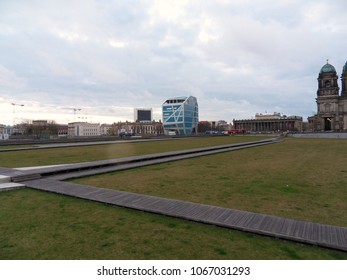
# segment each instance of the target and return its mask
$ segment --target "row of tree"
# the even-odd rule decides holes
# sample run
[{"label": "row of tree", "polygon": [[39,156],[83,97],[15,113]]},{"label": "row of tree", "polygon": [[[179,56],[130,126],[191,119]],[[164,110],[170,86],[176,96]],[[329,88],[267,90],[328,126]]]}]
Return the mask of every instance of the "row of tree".
[{"label": "row of tree", "polygon": [[40,121],[42,122],[34,123],[29,123],[25,122],[18,125],[20,130],[24,135],[34,137],[38,139],[46,138],[50,138],[50,136],[54,135],[58,135],[58,125],[53,121]]}]

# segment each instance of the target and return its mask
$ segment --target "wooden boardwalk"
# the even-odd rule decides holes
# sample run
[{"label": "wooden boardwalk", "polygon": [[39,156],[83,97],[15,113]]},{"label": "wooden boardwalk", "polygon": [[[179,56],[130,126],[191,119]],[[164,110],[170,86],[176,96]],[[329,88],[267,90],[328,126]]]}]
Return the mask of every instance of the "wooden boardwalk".
[{"label": "wooden boardwalk", "polygon": [[6,173],[5,175],[11,176],[14,182],[19,182],[41,177],[48,177],[48,176],[57,180],[65,180],[75,178],[88,176],[105,173],[156,164],[202,156],[210,155],[218,153],[228,152],[236,150],[254,147],[276,143],[279,141],[276,137],[272,139],[268,139],[256,141],[231,144],[209,147],[159,153],[113,159],[78,163],[66,165],[61,165],[49,166],[28,170],[12,171],[13,175],[9,174],[12,172],[0,167],[0,175],[2,174],[2,170]]},{"label": "wooden boardwalk", "polygon": [[209,224],[273,237],[345,251],[347,252],[347,228],[278,217],[208,205],[151,196],[89,186],[66,182],[57,181],[50,179],[37,179],[24,182],[27,187],[31,188],[70,196],[138,210]]}]

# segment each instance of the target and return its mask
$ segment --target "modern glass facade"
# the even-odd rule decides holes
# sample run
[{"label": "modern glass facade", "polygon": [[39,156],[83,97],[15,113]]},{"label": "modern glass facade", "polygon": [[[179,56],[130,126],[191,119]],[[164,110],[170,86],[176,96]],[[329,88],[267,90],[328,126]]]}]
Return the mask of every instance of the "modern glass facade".
[{"label": "modern glass facade", "polygon": [[193,133],[197,133],[198,123],[199,120],[198,115],[198,105],[196,97],[190,96],[188,97],[176,97],[168,99],[163,103],[162,108],[162,114],[163,122],[164,134],[169,135],[177,134],[180,135],[188,135]]}]

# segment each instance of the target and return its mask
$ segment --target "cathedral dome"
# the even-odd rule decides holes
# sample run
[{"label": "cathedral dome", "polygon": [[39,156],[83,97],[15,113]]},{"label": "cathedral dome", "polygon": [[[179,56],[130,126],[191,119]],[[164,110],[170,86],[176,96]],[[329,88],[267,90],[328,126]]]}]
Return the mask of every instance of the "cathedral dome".
[{"label": "cathedral dome", "polygon": [[[327,73],[336,73],[336,70],[334,66],[328,63],[327,63],[321,68],[320,73],[320,74]],[[347,65],[345,65],[344,70],[346,66]]]}]

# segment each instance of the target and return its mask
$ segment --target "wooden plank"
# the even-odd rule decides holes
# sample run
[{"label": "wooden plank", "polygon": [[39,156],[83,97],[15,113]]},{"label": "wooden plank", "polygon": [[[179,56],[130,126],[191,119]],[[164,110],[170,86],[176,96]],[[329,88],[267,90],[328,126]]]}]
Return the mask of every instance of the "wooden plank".
[{"label": "wooden plank", "polygon": [[243,222],[244,222],[244,219],[248,216],[248,212],[238,211],[239,212],[235,213],[235,218],[233,224],[234,225],[238,225],[236,226],[241,227]]},{"label": "wooden plank", "polygon": [[281,234],[285,236],[291,236],[294,231],[296,223],[296,221],[292,219],[285,219],[285,221],[283,225],[282,224],[282,228],[279,233],[280,234]]},{"label": "wooden plank", "polygon": [[[223,223],[233,214],[233,211],[230,209],[215,207],[211,207],[208,212],[208,213],[204,214],[206,215],[206,219],[209,220],[213,221],[214,220]],[[214,213],[216,213],[212,216],[210,215]]]},{"label": "wooden plank", "polygon": [[335,229],[337,230],[337,234],[338,244],[344,245],[342,244],[347,244],[347,232],[344,232],[343,229],[342,229],[338,227]]}]

